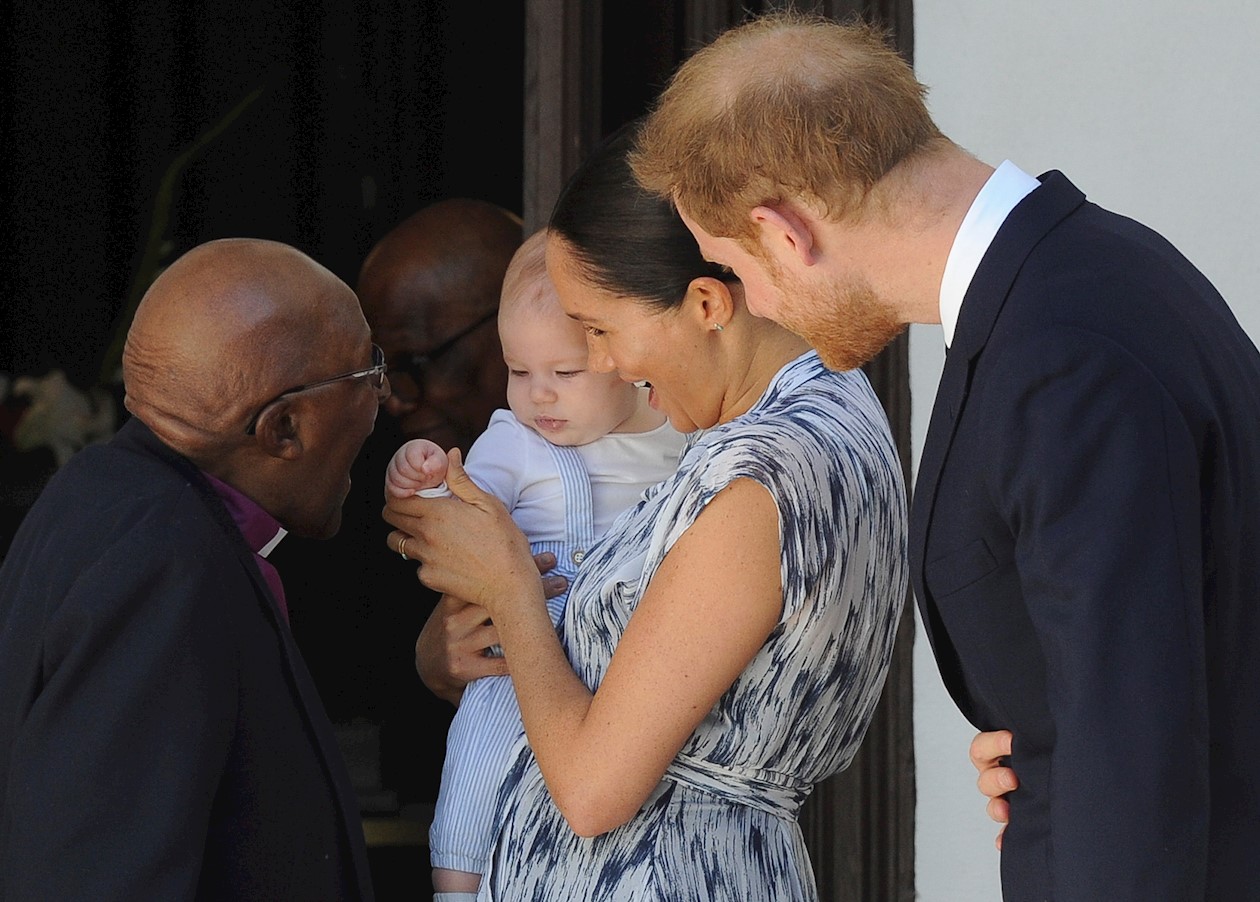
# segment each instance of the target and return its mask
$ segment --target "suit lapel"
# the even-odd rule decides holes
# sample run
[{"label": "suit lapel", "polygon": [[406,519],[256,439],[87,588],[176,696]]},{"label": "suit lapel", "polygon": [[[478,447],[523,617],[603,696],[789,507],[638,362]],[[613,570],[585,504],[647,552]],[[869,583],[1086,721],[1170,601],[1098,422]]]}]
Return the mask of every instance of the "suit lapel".
[{"label": "suit lapel", "polygon": [[[339,747],[321,698],[297,646],[287,621],[283,619],[271,589],[257,565],[254,553],[240,536],[233,522],[232,527],[239,539],[238,560],[249,575],[268,620],[280,639],[279,646],[283,663],[303,717],[312,735],[316,737],[321,765],[337,800],[340,816],[347,833],[347,841],[355,862],[356,874],[363,898],[368,898],[369,872],[360,809]],[[230,521],[230,516],[220,501],[219,506]]]},{"label": "suit lapel", "polygon": [[1042,186],[1029,194],[1012,210],[983,257],[963,301],[953,343],[947,355],[935,401],[914,487],[909,537],[913,579],[929,640],[936,644],[924,578],[925,552],[939,481],[970,388],[974,364],[986,344],[1022,266],[1035,246],[1061,221],[1085,202],[1084,195],[1056,170],[1041,176]]},{"label": "suit lapel", "polygon": [[335,796],[348,844],[355,862],[356,875],[363,897],[367,898],[370,878],[359,806],[339,747],[325,708],[287,622],[280,613],[278,604],[249,547],[214,489],[198,473],[199,481],[208,493],[207,503],[226,519],[226,527],[236,539],[236,557],[252,581],[260,604],[272,628],[280,639],[279,649],[290,687],[296,697],[303,719],[317,742],[317,749],[322,767]]},{"label": "suit lapel", "polygon": [[368,885],[368,868],[358,804],[321,699],[297,647],[287,623],[282,620],[276,600],[254,559],[254,555],[218,494],[194,464],[164,444],[140,421],[133,417],[120,431],[114,442],[161,459],[185,476],[232,544],[238,562],[249,576],[268,621],[277,634],[283,663],[304,719],[316,739],[322,766],[337,799],[341,817],[348,833],[348,841],[354,857],[360,889]]}]

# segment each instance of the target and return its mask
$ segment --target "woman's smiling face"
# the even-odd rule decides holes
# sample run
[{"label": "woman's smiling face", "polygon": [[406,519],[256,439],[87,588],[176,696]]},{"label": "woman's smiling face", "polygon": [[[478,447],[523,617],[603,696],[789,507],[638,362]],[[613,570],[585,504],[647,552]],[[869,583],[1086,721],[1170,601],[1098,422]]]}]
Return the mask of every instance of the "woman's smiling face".
[{"label": "woman's smiling face", "polygon": [[659,310],[639,300],[620,296],[596,285],[586,278],[566,241],[553,235],[547,239],[547,269],[565,312],[582,325],[586,333],[589,369],[599,372],[615,371],[627,382],[649,382],[652,386],[649,404],[664,413],[677,431],[687,432],[710,427],[719,421],[723,388],[721,374],[709,369],[704,322],[686,301],[677,309]]}]

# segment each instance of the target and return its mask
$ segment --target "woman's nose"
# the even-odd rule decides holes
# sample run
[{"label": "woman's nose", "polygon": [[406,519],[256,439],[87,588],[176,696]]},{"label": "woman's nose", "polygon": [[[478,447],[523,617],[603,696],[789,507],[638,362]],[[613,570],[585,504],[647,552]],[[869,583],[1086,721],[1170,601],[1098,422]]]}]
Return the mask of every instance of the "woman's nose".
[{"label": "woman's nose", "polygon": [[593,342],[588,340],[588,353],[587,368],[598,373],[605,373],[612,372],[615,368],[609,355]]}]

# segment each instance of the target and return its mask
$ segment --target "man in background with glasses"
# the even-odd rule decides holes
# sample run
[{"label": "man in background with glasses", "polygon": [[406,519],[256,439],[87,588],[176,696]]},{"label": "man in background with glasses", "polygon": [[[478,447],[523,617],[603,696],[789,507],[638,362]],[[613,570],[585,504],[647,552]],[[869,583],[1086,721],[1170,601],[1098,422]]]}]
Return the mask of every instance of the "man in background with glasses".
[{"label": "man in background with glasses", "polygon": [[405,438],[424,437],[446,448],[457,446],[465,450],[486,426],[493,411],[505,404],[506,375],[495,325],[499,294],[508,262],[522,241],[520,220],[507,211],[483,201],[455,198],[429,205],[402,222],[380,240],[364,260],[356,288],[378,343],[384,350],[395,391],[385,410],[397,419]]},{"label": "man in background with glasses", "polygon": [[[389,528],[381,518],[383,477],[389,457],[404,440],[419,437],[466,450],[486,426],[493,411],[506,405],[506,372],[495,324],[499,294],[507,265],[522,240],[519,217],[481,199],[452,198],[428,205],[393,227],[365,256],[356,287],[367,319],[386,360],[392,393],[382,406],[385,412],[355,465],[342,533],[330,544],[288,541],[277,551],[291,596],[309,600],[295,606],[294,631],[331,717],[338,726],[364,814],[391,817],[406,809],[424,830],[423,809],[436,800],[448,726],[455,709],[425,689],[415,674],[413,644],[437,598],[416,580],[415,565],[382,553]],[[416,852],[416,879],[428,879],[427,855]]]},{"label": "man in background with glasses", "polygon": [[156,280],[135,313],[122,361],[127,407],[134,416],[109,443],[84,449],[58,472],[25,518],[0,576],[0,899],[370,899],[372,895],[363,835],[351,783],[318,694],[290,632],[285,590],[268,556],[286,532],[324,540],[337,533],[355,459],[389,390],[383,352],[374,345],[353,291],[333,274],[293,248],[272,242],[231,238],[199,246],[181,257]]}]

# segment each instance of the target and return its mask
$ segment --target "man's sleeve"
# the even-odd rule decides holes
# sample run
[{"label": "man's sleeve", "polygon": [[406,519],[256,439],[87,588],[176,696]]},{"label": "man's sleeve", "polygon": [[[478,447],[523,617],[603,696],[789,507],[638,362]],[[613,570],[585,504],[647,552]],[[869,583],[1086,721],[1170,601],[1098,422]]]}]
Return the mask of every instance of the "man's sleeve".
[{"label": "man's sleeve", "polygon": [[1008,384],[1014,401],[988,420],[994,450],[990,489],[1015,537],[1017,570],[1028,611],[1045,657],[1048,703],[1055,735],[1050,763],[1051,849],[1056,900],[1181,900],[1203,897],[1208,815],[1208,710],[1201,574],[1199,467],[1194,438],[1165,387],[1133,355],[1103,336],[1066,330],[1006,351],[992,378]]},{"label": "man's sleeve", "polygon": [[206,562],[206,548],[139,546],[123,541],[82,573],[43,631],[44,679],[27,717],[15,734],[5,805],[10,841],[3,867],[7,899],[191,900],[196,894],[208,823],[236,720],[237,680],[236,649],[223,604],[224,578]]}]

